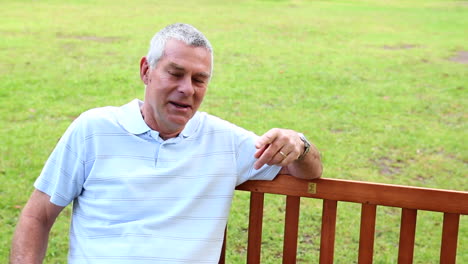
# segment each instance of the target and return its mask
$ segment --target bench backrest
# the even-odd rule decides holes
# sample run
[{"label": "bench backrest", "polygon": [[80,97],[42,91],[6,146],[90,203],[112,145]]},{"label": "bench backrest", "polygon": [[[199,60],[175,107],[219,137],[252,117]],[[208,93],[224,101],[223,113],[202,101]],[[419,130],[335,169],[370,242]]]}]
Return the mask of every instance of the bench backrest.
[{"label": "bench backrest", "polygon": [[[417,211],[422,210],[442,212],[444,213],[440,257],[440,263],[455,263],[460,216],[468,214],[468,192],[455,191],[373,183],[332,179],[302,180],[286,175],[280,175],[273,181],[248,181],[235,189],[251,192],[247,253],[247,263],[251,264],[260,263],[264,197],[264,193],[286,195],[286,210],[284,228],[283,257],[283,263],[296,263],[300,204],[300,197],[323,199],[320,251],[320,264],[333,263],[337,206],[337,202],[342,201],[357,203],[361,203],[361,220],[358,259],[358,263],[372,263],[373,257],[374,239],[377,205],[402,208],[398,257],[398,263],[412,263],[415,237]],[[221,256],[220,263],[224,263],[225,257],[226,238]]]}]

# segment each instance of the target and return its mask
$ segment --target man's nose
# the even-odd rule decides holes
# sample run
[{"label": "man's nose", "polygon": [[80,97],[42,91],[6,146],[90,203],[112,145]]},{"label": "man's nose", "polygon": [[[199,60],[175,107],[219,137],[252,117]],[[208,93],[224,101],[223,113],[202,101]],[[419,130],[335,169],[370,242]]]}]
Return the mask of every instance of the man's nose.
[{"label": "man's nose", "polygon": [[194,94],[195,92],[193,82],[191,78],[189,77],[187,77],[182,79],[177,90],[187,96],[190,96]]}]

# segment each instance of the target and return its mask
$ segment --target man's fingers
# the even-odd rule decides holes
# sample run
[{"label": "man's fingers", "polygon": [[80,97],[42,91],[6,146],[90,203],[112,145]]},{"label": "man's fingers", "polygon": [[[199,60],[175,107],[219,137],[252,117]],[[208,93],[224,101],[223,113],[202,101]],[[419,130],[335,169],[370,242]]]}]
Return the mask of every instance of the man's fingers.
[{"label": "man's fingers", "polygon": [[271,150],[272,146],[270,143],[269,145],[265,146],[258,151],[257,151],[256,155],[258,156],[257,159],[257,160],[254,165],[254,168],[257,169],[261,168],[263,165],[268,164],[269,164],[271,159],[272,159],[273,155]]},{"label": "man's fingers", "polygon": [[262,166],[266,164],[271,165],[281,162],[282,158],[281,156],[277,157],[279,151],[279,147],[277,145],[273,144],[268,144],[270,145],[265,146],[255,153],[255,157],[256,155],[258,159],[254,164],[254,168],[257,169],[261,168]]},{"label": "man's fingers", "polygon": [[254,155],[257,160],[254,165],[254,169],[260,169],[264,164],[272,165],[287,166],[296,160],[301,153],[301,149],[297,132],[290,130],[273,128],[257,139],[255,146],[258,150]]},{"label": "man's fingers", "polygon": [[254,157],[257,159],[262,155],[268,146],[269,145],[266,145],[262,147],[255,152]]},{"label": "man's fingers", "polygon": [[277,136],[277,129],[271,129],[260,137],[258,138],[255,145],[257,149],[261,148],[272,143],[273,143]]},{"label": "man's fingers", "polygon": [[289,154],[285,154],[285,155],[278,165],[283,167],[288,165],[292,162],[298,158],[296,157],[293,151],[289,152],[283,151],[283,150],[279,152],[282,153],[280,152],[287,153]]}]

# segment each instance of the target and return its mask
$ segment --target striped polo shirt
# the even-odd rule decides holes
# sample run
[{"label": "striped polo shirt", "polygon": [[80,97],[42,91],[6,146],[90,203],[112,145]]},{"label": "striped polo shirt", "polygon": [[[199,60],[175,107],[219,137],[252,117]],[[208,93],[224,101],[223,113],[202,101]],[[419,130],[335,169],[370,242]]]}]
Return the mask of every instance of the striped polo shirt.
[{"label": "striped polo shirt", "polygon": [[264,166],[258,170],[253,169],[255,148],[254,143],[257,136],[253,133],[206,113],[197,112],[178,136],[164,141],[159,137],[159,133],[148,127],[140,113],[141,101],[136,99],[122,107],[106,107],[89,110],[74,121],[64,134],[47,161],[41,174],[34,184],[37,189],[49,195],[52,203],[64,207],[73,201],[73,211],[70,235],[69,263],[97,263],[101,264],[146,263],[218,263],[222,241],[235,186],[250,179],[272,180],[281,168],[277,166]]}]

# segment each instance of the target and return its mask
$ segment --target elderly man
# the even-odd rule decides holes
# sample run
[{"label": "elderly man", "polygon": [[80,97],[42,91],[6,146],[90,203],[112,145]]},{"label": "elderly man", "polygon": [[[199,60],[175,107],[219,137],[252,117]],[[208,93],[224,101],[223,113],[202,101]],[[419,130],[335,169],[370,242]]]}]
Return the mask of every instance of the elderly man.
[{"label": "elderly man", "polygon": [[144,102],[136,99],[121,107],[106,107],[89,110],[76,119],[64,134],[49,158],[41,174],[34,184],[35,188],[21,215],[15,234],[11,254],[11,263],[41,263],[46,251],[49,232],[56,218],[64,207],[73,201],[73,211],[70,235],[69,263],[217,263],[234,190],[237,185],[252,179],[271,180],[280,172],[307,179],[321,177],[322,167],[317,150],[302,134],[286,129],[272,129],[260,137],[250,132],[211,115],[197,111],[204,98],[212,73],[213,55],[211,44],[200,31],[187,24],[172,24],[161,30],[152,39],[149,52],[140,62],[140,76],[146,88]]}]

